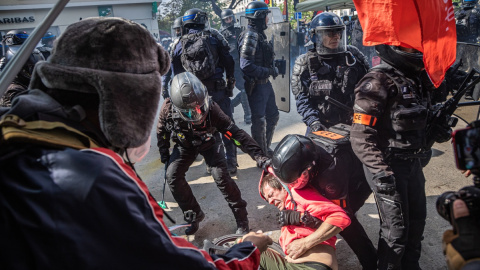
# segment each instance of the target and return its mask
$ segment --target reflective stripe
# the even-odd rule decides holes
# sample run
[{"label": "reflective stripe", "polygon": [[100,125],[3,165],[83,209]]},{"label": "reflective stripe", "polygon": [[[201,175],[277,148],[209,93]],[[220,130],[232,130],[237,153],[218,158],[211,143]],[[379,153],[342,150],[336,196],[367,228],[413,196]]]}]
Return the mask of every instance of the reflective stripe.
[{"label": "reflective stripe", "polygon": [[370,115],[359,113],[354,113],[353,122],[353,123],[365,125],[370,126],[375,126],[377,119],[376,117]]},{"label": "reflective stripe", "polygon": [[339,200],[331,200],[333,203],[343,208],[346,208],[347,206],[346,200],[342,199],[337,199]]}]

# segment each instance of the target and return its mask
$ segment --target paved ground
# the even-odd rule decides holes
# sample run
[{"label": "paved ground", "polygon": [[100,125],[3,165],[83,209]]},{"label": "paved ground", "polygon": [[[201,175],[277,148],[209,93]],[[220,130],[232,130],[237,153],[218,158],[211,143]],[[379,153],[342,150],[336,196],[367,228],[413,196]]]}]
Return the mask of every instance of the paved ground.
[{"label": "paved ground", "polygon": [[[429,165],[425,168],[428,217],[424,235],[421,263],[422,269],[446,269],[441,248],[441,237],[443,233],[450,225],[437,214],[435,204],[437,197],[445,191],[456,190],[467,185],[471,185],[471,178],[465,178],[455,167],[451,142],[434,145],[434,156]],[[236,228],[235,221],[231,212],[211,176],[206,174],[204,161],[199,156],[187,173],[187,179],[206,216],[195,236],[184,237],[194,244],[201,247],[204,239],[213,239],[222,235],[234,233]],[[274,240],[278,240],[279,228],[274,217],[278,210],[273,206],[268,205],[259,197],[257,188],[261,170],[255,167],[255,163],[248,155],[239,150],[238,161],[240,166],[237,174],[234,179],[242,192],[242,196],[248,203],[249,220],[251,230],[262,230],[266,232],[272,232],[271,236]],[[154,132],[152,132],[152,142],[151,151],[143,161],[136,166],[138,172],[158,200],[162,198],[164,167],[160,160]],[[287,134],[304,134],[306,128],[296,110],[293,100],[290,113],[281,112],[279,121],[273,141],[273,147]],[[378,238],[379,221],[375,205],[371,196],[358,213],[358,217],[376,246]],[[337,251],[340,269],[361,269],[357,259],[343,240],[339,237],[337,245]],[[166,211],[176,220],[177,224],[184,223],[182,213],[173,199],[167,186],[165,193],[165,200],[168,207]],[[250,133],[250,126],[245,125],[241,105],[235,108],[234,118],[239,127]],[[473,120],[474,113],[471,109],[463,109],[462,116],[468,118],[467,122]],[[183,235],[183,229],[177,229],[176,234]],[[465,122],[459,121],[458,127],[466,126]],[[174,224],[165,219],[168,226]]]}]

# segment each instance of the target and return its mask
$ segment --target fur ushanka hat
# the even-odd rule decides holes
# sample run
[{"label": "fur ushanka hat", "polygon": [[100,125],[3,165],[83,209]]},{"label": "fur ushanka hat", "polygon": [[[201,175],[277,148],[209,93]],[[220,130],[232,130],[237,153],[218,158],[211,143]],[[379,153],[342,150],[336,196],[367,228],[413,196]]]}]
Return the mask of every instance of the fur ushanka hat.
[{"label": "fur ushanka hat", "polygon": [[167,72],[170,63],[168,54],[152,37],[148,30],[134,22],[119,18],[89,18],[70,25],[58,39],[56,44],[48,61],[39,63],[35,67],[29,89],[43,89],[47,88],[88,93],[98,93],[100,101],[99,110],[99,120],[102,131],[113,147],[128,148],[140,146],[147,141],[155,118],[160,97],[161,87],[161,76]]}]

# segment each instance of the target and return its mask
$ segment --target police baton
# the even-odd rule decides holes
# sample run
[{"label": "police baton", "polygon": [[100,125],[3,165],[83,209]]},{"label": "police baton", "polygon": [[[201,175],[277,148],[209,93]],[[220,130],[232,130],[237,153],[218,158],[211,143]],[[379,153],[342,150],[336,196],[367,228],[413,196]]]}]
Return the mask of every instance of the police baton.
[{"label": "police baton", "polygon": [[67,4],[70,0],[59,0],[46,16],[40,25],[36,27],[32,33],[21,47],[18,52],[7,64],[4,69],[0,74],[0,97],[2,97],[10,84],[14,79],[28,59],[38,43],[47,31],[51,25],[55,20],[59,14]]}]

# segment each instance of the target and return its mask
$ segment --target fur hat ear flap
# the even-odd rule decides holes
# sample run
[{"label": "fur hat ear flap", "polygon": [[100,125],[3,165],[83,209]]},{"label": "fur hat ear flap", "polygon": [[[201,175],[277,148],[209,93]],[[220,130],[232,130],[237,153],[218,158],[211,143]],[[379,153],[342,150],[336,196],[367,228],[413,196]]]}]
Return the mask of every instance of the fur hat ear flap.
[{"label": "fur hat ear flap", "polygon": [[167,73],[170,67],[170,62],[171,64],[170,58],[168,53],[162,46],[158,45],[158,53],[159,71],[161,75],[163,75]]}]

